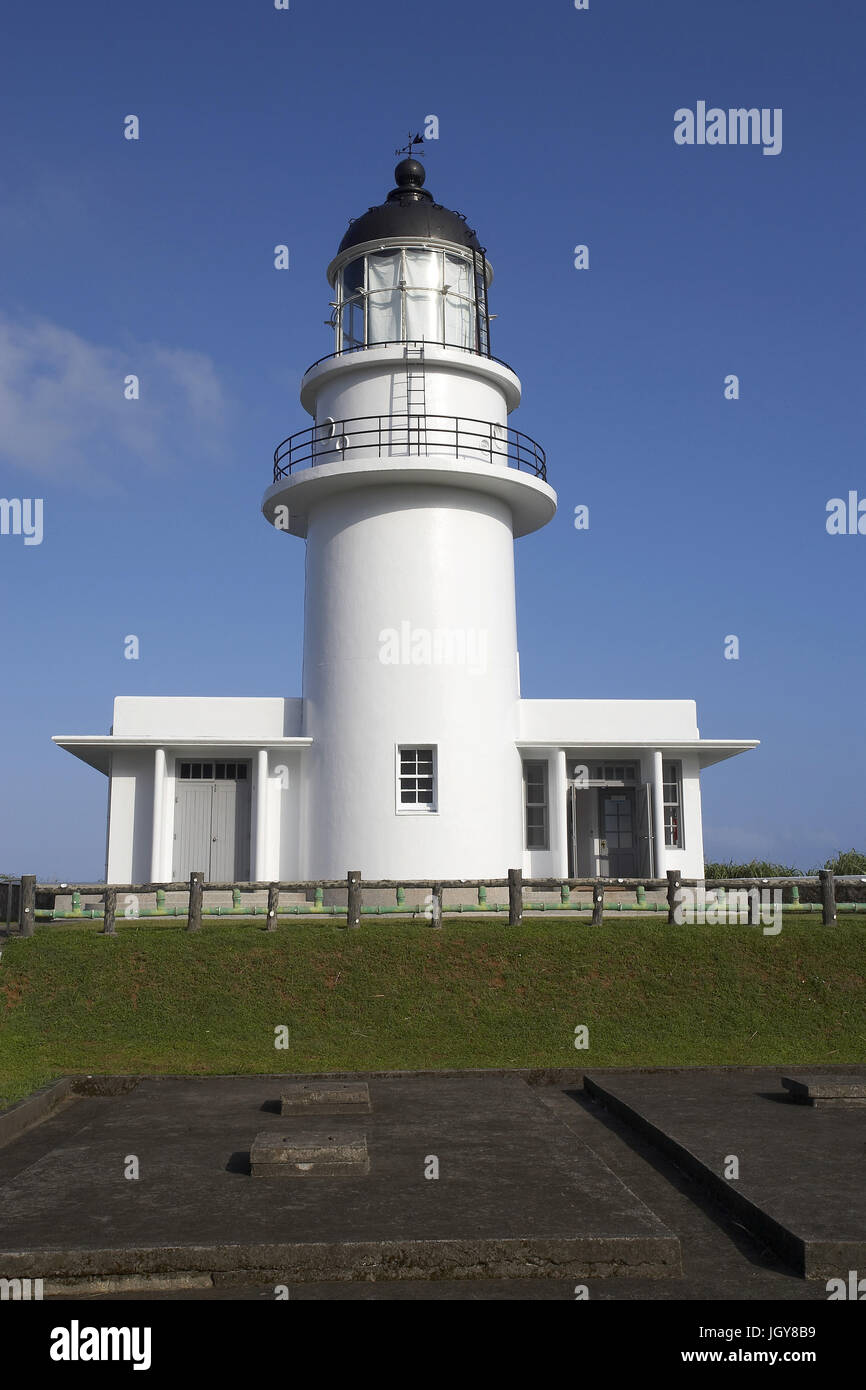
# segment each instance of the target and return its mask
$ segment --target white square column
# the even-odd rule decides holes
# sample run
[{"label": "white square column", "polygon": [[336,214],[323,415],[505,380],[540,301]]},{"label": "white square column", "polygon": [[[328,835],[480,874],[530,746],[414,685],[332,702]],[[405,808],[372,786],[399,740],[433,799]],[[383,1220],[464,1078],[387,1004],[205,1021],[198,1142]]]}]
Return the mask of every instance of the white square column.
[{"label": "white square column", "polygon": [[163,877],[163,833],[165,806],[166,756],[165,748],[155,748],[154,753],[153,786],[153,809],[150,877],[152,882],[168,881]]},{"label": "white square column", "polygon": [[256,763],[256,783],[255,790],[256,800],[255,825],[253,849],[253,881],[270,881],[270,857],[268,853],[267,835],[268,825],[267,804],[269,789],[269,759],[268,750],[260,748],[257,752]]}]

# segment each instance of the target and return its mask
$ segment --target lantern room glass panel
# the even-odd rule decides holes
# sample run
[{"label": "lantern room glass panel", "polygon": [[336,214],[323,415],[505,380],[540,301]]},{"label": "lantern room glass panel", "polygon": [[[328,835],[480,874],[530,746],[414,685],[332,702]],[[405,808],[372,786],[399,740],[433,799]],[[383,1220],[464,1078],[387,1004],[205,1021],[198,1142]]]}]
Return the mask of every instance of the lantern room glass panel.
[{"label": "lantern room glass panel", "polygon": [[409,341],[443,342],[442,309],[442,252],[425,249],[407,248],[404,254],[405,322],[404,338]]},{"label": "lantern room glass panel", "polygon": [[357,257],[343,267],[337,286],[338,296],[335,320],[338,353],[365,346],[406,341],[437,343],[490,354],[483,255],[467,256],[425,246],[377,250]]},{"label": "lantern room glass panel", "polygon": [[392,342],[403,338],[402,323],[401,283],[402,275],[401,252],[397,250],[374,253],[367,257],[367,335],[366,340],[368,344]]}]

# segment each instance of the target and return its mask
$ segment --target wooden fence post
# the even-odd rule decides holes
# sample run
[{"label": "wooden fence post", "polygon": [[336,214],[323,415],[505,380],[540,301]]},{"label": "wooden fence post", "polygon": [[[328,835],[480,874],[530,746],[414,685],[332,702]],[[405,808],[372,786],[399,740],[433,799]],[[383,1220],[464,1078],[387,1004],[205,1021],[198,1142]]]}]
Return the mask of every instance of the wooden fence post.
[{"label": "wooden fence post", "polygon": [[441,884],[433,884],[431,895],[431,911],[430,926],[434,928],[442,928],[443,889]]},{"label": "wooden fence post", "polygon": [[600,927],[603,923],[604,891],[605,891],[603,883],[596,883],[593,887],[593,908],[592,912],[591,925]]},{"label": "wooden fence post", "polygon": [[668,909],[668,924],[672,925],[676,924],[676,918],[675,914],[678,903],[678,895],[681,883],[681,879],[680,870],[668,870],[666,875],[668,883],[667,893]]},{"label": "wooden fence post", "polygon": [[19,918],[20,934],[25,937],[33,936],[35,929],[35,891],[36,877],[32,875],[22,875],[20,883],[20,914]]},{"label": "wooden fence post", "polygon": [[822,925],[833,925],[837,919],[834,876],[833,871],[820,870],[819,874],[822,909]]},{"label": "wooden fence post", "polygon": [[190,875],[189,889],[188,922],[187,930],[191,932],[200,930],[202,925],[203,885],[203,871],[193,871]]},{"label": "wooden fence post", "polygon": [[361,878],[361,871],[348,871],[347,876],[347,929],[359,929],[361,924],[362,893]]},{"label": "wooden fence post", "polygon": [[268,888],[267,913],[267,931],[275,931],[277,927],[277,916],[279,896],[279,882],[270,882]]},{"label": "wooden fence post", "polygon": [[116,889],[107,886],[104,897],[103,930],[102,935],[117,936],[116,925]]},{"label": "wooden fence post", "polygon": [[508,869],[509,908],[509,925],[518,925],[522,924],[523,908],[522,869]]}]

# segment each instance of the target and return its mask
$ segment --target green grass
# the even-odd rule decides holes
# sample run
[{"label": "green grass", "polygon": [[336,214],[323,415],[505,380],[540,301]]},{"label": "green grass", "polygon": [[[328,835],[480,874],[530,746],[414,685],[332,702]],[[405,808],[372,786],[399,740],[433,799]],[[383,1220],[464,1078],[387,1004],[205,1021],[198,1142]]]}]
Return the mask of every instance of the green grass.
[{"label": "green grass", "polygon": [[[38,928],[34,938],[7,941],[0,969],[0,1105],[10,1103],[60,1074],[98,1072],[235,1073],[461,1067],[846,1063],[866,1061],[864,915],[841,919],[834,928],[788,913],[778,937],[747,926],[668,926],[663,918],[610,915],[599,930],[583,918],[528,919],[517,929],[499,921],[447,921],[441,932],[397,919],[368,920],[351,935],[331,921],[291,923],[268,935],[260,922],[209,924],[192,936],[175,920],[120,923],[116,940],[101,936],[99,923],[65,922]],[[590,1027],[589,1051],[574,1050],[574,1028],[581,1023]],[[289,1027],[289,1051],[274,1049],[274,1028]]]}]

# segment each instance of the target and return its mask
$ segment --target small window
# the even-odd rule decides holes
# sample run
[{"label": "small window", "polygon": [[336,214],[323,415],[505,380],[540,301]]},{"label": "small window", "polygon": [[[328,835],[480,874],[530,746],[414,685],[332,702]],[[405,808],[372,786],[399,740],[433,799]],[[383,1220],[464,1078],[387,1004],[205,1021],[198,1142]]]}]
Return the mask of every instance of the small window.
[{"label": "small window", "polygon": [[549,848],[548,768],[546,760],[524,762],[525,823],[526,827],[525,840],[526,848],[544,850]]},{"label": "small window", "polygon": [[663,768],[663,804],[666,847],[683,849],[682,818],[682,800],[680,766],[676,763],[664,763]]},{"label": "small window", "polygon": [[436,747],[406,747],[400,746],[397,755],[397,810],[409,811],[434,812],[436,808]]},{"label": "small window", "polygon": [[247,763],[228,761],[206,762],[192,762],[182,761],[178,764],[180,780],[200,780],[204,781],[219,780],[245,780],[247,776]]}]

